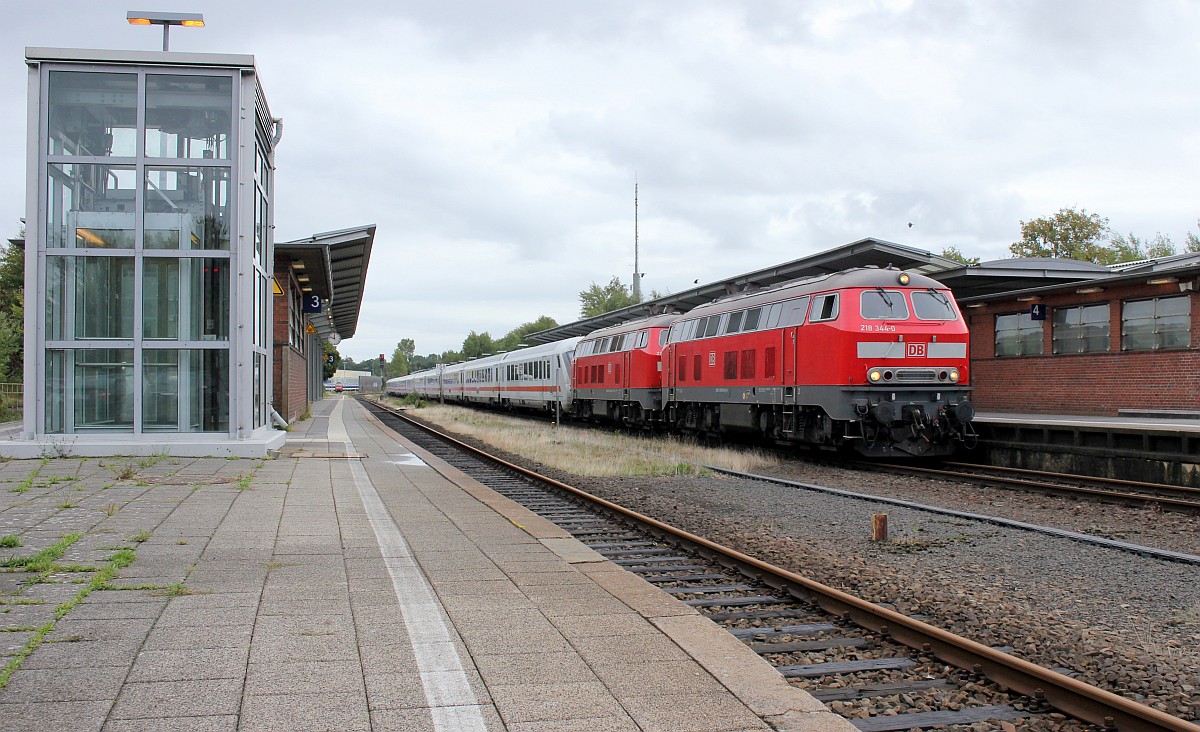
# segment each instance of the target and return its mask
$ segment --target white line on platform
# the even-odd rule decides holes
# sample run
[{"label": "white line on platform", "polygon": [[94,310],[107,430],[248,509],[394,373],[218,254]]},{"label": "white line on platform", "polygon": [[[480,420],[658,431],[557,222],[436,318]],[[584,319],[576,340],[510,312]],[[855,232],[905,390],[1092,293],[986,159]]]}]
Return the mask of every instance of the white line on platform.
[{"label": "white line on platform", "polygon": [[[357,461],[350,461],[350,469],[391,578],[394,590],[401,609],[402,621],[411,641],[425,696],[433,716],[434,728],[440,732],[486,732],[487,728],[480,705],[471,687],[456,647],[451,638],[444,609],[412,554],[398,527],[392,519],[362,465]],[[354,451],[341,415],[345,401],[339,401],[332,413],[328,428],[329,441],[345,442],[347,452]]]}]

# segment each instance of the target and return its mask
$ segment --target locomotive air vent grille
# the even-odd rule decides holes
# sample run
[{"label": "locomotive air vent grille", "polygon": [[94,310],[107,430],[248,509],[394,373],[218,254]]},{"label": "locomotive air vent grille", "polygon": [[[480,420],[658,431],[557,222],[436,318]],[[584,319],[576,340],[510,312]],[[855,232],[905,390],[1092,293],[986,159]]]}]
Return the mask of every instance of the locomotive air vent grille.
[{"label": "locomotive air vent grille", "polygon": [[896,370],[895,377],[895,382],[912,383],[916,383],[933,382],[937,380],[937,374],[935,370],[931,369],[903,368]]}]

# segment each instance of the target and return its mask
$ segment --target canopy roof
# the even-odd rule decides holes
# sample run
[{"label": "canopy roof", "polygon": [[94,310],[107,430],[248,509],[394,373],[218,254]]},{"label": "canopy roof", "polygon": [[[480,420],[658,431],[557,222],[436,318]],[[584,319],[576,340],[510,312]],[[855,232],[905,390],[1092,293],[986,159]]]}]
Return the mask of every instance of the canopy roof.
[{"label": "canopy roof", "polygon": [[313,323],[321,337],[328,341],[335,336],[341,339],[348,339],[354,335],[361,306],[367,270],[376,229],[375,224],[316,234],[304,239],[275,244],[275,255],[290,261],[292,268],[307,275],[312,292],[326,301],[325,317],[312,317]]}]

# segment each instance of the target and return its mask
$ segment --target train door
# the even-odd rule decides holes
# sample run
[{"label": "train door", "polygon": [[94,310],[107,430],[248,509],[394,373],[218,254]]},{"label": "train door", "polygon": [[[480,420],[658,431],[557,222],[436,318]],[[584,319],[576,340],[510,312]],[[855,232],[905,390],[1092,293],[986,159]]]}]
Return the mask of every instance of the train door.
[{"label": "train door", "polygon": [[793,327],[784,328],[783,333],[782,353],[783,355],[783,370],[784,374],[783,385],[790,386],[796,384],[797,354],[797,327]]},{"label": "train door", "polygon": [[629,400],[629,384],[631,380],[630,374],[631,356],[632,351],[626,350],[621,355],[621,361],[622,365],[621,372],[621,381],[618,385],[621,390],[622,398],[625,402]]}]

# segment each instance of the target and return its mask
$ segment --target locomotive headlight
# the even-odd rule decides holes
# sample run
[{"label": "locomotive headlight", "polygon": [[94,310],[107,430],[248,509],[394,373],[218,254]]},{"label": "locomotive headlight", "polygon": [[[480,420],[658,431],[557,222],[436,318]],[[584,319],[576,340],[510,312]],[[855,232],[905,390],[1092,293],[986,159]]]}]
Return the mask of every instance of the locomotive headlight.
[{"label": "locomotive headlight", "polygon": [[900,285],[908,285],[911,279],[909,274],[905,272],[901,272],[897,277],[897,280]]},{"label": "locomotive headlight", "polygon": [[953,382],[957,382],[960,378],[960,372],[956,369],[951,369],[949,373],[950,381]]},{"label": "locomotive headlight", "polygon": [[881,371],[877,369],[873,369],[869,371],[868,377],[871,382],[876,383],[882,381],[883,375]]}]

